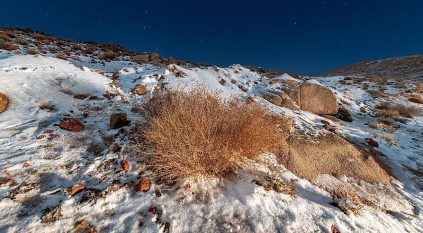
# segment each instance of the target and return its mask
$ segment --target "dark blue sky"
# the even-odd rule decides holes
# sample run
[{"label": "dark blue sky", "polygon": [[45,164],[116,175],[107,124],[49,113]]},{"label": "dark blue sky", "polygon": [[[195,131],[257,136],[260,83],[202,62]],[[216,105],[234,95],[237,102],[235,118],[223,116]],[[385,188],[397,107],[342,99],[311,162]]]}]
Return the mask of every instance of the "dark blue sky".
[{"label": "dark blue sky", "polygon": [[354,1],[338,0],[310,1],[299,0],[285,1],[240,1],[201,0],[193,1],[170,1],[152,0],[148,1],[72,0],[65,1],[55,0],[15,0],[0,0],[0,25],[34,29],[62,37],[80,40],[92,40],[100,42],[116,42],[136,51],[156,51],[162,55],[202,63],[222,65],[237,63],[256,66],[283,71],[293,71],[303,74],[315,74],[325,72],[337,67],[365,60],[423,53],[423,1],[358,0]]}]

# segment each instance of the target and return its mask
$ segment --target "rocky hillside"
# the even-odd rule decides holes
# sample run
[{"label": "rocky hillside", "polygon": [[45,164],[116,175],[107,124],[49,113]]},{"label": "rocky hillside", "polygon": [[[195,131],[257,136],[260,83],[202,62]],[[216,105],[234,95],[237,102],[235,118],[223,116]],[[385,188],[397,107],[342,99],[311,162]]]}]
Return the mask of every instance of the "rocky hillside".
[{"label": "rocky hillside", "polygon": [[417,55],[413,56],[409,56],[390,58],[382,60],[372,61],[366,61],[355,64],[350,65],[336,69],[323,75],[325,76],[335,76],[339,75],[348,76],[359,76],[378,77],[382,77],[386,79],[392,78],[398,80],[423,80],[423,55]]},{"label": "rocky hillside", "polygon": [[[65,40],[33,31],[1,28],[0,36],[0,232],[282,232],[423,232],[423,114],[423,83],[413,80],[384,79],[369,77],[303,77],[237,65],[222,67],[202,65],[161,57],[157,54],[132,52],[118,45],[106,45]],[[145,107],[162,89],[190,93],[194,90],[205,90],[214,93],[221,102],[231,100],[245,107],[254,106],[264,109],[277,126],[280,149],[276,153],[267,151],[236,162],[238,170],[230,170],[227,176],[219,177],[202,176],[191,179],[162,180],[147,158],[136,150],[136,146],[144,141],[137,136],[144,131],[147,118]],[[190,147],[183,136],[191,131],[178,132],[181,138],[169,138],[182,148]],[[239,126],[231,128],[233,135],[247,135],[255,132],[246,132]],[[246,139],[241,145],[257,143]],[[223,158],[217,157],[216,163],[224,164]],[[181,128],[176,127],[166,131],[172,133]],[[211,169],[208,164],[203,164],[204,169]],[[240,119],[232,117],[232,124]],[[187,172],[194,168],[186,166]]]}]

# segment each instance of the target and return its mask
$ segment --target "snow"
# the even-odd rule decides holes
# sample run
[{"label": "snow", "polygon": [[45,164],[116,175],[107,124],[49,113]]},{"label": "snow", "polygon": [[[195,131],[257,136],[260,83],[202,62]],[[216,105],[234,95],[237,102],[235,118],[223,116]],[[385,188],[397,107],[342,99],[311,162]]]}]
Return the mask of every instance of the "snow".
[{"label": "snow", "polygon": [[[175,65],[160,67],[149,64],[140,65],[126,61],[115,61],[102,63],[91,63],[89,57],[82,56],[79,60],[70,59],[71,62],[47,56],[18,55],[0,51],[0,90],[10,97],[11,102],[7,111],[0,114],[0,179],[9,178],[16,180],[16,185],[0,185],[0,232],[65,232],[72,231],[75,222],[82,219],[91,223],[100,232],[164,232],[169,222],[171,232],[330,232],[332,224],[342,232],[423,232],[423,195],[419,178],[406,170],[404,164],[416,170],[423,166],[422,139],[423,116],[411,119],[394,133],[398,146],[391,146],[381,139],[379,151],[386,155],[385,161],[390,165],[395,176],[392,186],[383,186],[353,182],[350,178],[338,179],[328,175],[322,175],[312,182],[299,178],[277,163],[274,155],[263,155],[264,164],[253,164],[237,177],[225,180],[206,180],[181,184],[169,190],[157,183],[146,193],[134,192],[132,186],[146,173],[138,158],[131,154],[128,135],[118,130],[110,130],[108,124],[110,115],[115,112],[126,112],[133,125],[142,118],[131,110],[144,100],[160,85],[165,84],[169,87],[190,90],[199,86],[218,92],[223,99],[234,98],[245,99],[251,96],[271,111],[292,116],[300,130],[310,133],[321,133],[321,117],[310,113],[290,110],[274,106],[260,98],[260,93],[268,88],[268,78],[239,65],[224,68],[212,67],[186,67]],[[358,86],[345,86],[339,83],[342,77],[312,78],[308,81],[332,88],[338,99],[350,105],[355,121],[338,126],[344,136],[361,143],[373,133],[383,133],[364,124],[375,120],[371,115],[358,114],[360,106],[371,107],[375,104],[370,96]],[[332,200],[325,187],[354,186],[395,213],[387,213],[380,209],[365,205],[358,215],[344,213],[331,204]],[[295,182],[297,196],[267,190],[251,181],[263,179],[266,174],[286,182]],[[82,133],[73,133],[60,129],[57,125],[64,116],[80,119],[88,128]],[[71,197],[62,190],[78,183],[82,183],[95,194],[92,199],[80,194]],[[61,205],[61,218],[51,223],[42,223],[41,218],[46,211]],[[144,96],[136,96],[130,92],[138,84],[144,84],[151,93]],[[131,170],[125,174],[118,164],[112,164],[111,159],[130,161]],[[118,86],[111,85],[113,80],[108,77],[115,72],[119,73]],[[160,217],[149,213],[149,207],[155,207],[163,212]],[[110,149],[113,143],[123,146],[122,151],[114,153]],[[275,79],[301,81],[285,74]],[[96,99],[75,99],[75,95],[96,96]],[[103,143],[104,137],[114,137],[110,146]],[[123,187],[116,191],[109,191],[112,184],[119,184]],[[109,99],[102,96],[107,93],[116,93],[116,97]],[[106,75],[98,74],[95,70],[106,69]],[[30,167],[22,168],[23,162],[28,162]],[[39,109],[40,104],[53,109]],[[156,190],[161,190],[161,196],[157,195]],[[54,133],[45,133],[49,128]],[[218,83],[222,78],[226,84]]]}]

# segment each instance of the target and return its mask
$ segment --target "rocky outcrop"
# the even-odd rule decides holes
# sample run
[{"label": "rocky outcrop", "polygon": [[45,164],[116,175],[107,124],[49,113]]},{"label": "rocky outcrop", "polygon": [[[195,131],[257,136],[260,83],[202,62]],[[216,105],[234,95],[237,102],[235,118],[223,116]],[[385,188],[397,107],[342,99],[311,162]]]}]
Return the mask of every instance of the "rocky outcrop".
[{"label": "rocky outcrop", "polygon": [[322,114],[333,115],[338,113],[338,106],[335,94],[330,89],[317,84],[305,83],[300,86],[300,109],[311,112],[315,114]]}]

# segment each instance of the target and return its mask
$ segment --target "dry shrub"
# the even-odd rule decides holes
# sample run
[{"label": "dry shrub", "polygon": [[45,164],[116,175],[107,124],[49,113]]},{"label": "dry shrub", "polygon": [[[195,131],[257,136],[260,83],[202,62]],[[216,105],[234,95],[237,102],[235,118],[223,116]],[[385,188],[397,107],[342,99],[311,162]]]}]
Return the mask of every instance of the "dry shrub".
[{"label": "dry shrub", "polygon": [[27,50],[27,54],[34,55],[40,54],[40,53],[37,49],[33,48],[28,48]]},{"label": "dry shrub", "polygon": [[397,82],[394,86],[396,88],[406,88],[406,83],[403,81],[399,81],[401,82]]},{"label": "dry shrub", "polygon": [[88,44],[85,50],[85,53],[90,54],[92,54],[96,52],[97,51],[97,47],[93,45],[89,44],[89,46]]},{"label": "dry shrub", "polygon": [[17,37],[14,42],[17,44],[24,45],[28,45],[28,41],[26,39],[20,38]]},{"label": "dry shrub", "polygon": [[3,41],[7,42],[11,42],[11,37],[4,33],[0,32],[0,40]]},{"label": "dry shrub", "polygon": [[385,102],[376,106],[376,116],[385,117],[395,119],[399,119],[401,116],[406,117],[415,117],[420,115],[421,109],[417,107],[413,106],[408,106],[401,104],[393,104],[386,102]]},{"label": "dry shrub", "polygon": [[99,56],[100,59],[109,61],[112,60],[116,59],[118,56],[118,54],[111,50],[108,50],[104,52]]},{"label": "dry shrub", "polygon": [[156,91],[151,99],[142,106],[144,115],[146,120],[136,133],[135,150],[147,160],[147,164],[155,171],[159,179],[169,182],[193,178],[206,177],[215,177],[222,178],[229,175],[241,170],[247,159],[255,159],[260,153],[275,151],[278,147],[278,142],[284,135],[277,129],[278,119],[270,116],[265,109],[255,104],[249,105],[233,100],[224,102],[219,99],[215,93],[210,93],[200,88],[189,93],[167,90]]},{"label": "dry shrub", "polygon": [[376,135],[376,137],[383,139],[387,142],[388,142],[388,144],[392,146],[396,145],[396,141],[395,137],[391,134],[385,133],[381,134]]},{"label": "dry shrub", "polygon": [[334,134],[330,134],[322,137],[304,137],[297,135],[290,136],[282,147],[277,160],[284,165],[288,170],[301,177],[312,180],[322,174],[327,174],[336,176],[340,176],[344,175],[350,177],[372,183],[380,183],[389,184],[391,179],[389,175],[370,154],[360,150],[356,147],[348,142],[344,139]]},{"label": "dry shrub", "polygon": [[351,212],[357,215],[363,207],[360,198],[357,194],[353,189],[339,188],[337,189],[328,190],[328,191],[332,198],[333,202],[333,204],[339,208],[340,208],[343,213],[348,214]]}]

